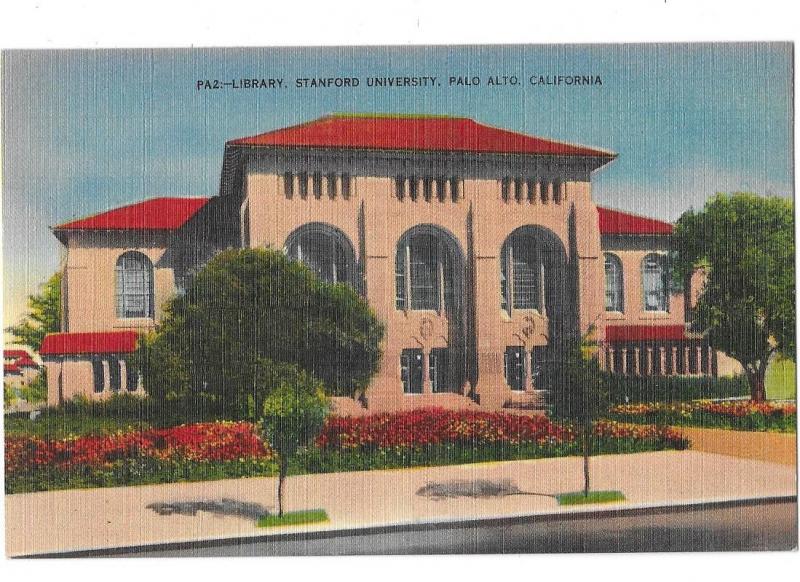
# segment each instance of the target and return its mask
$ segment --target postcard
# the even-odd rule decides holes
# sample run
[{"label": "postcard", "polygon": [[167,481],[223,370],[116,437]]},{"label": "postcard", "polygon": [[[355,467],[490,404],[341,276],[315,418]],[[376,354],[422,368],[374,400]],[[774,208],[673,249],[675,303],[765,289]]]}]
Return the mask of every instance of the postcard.
[{"label": "postcard", "polygon": [[792,44],[748,43],[63,50],[9,50],[2,52],[5,502],[7,557],[179,556],[649,552],[797,549],[796,349]]}]

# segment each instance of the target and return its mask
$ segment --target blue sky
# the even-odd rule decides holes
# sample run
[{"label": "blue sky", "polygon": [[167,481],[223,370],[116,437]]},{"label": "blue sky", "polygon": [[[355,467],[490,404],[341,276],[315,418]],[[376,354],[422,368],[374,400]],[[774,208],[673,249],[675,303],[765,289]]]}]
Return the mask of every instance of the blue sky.
[{"label": "blue sky", "polygon": [[[612,149],[620,158],[594,176],[593,194],[598,203],[674,221],[689,206],[700,207],[714,192],[743,190],[793,196],[791,44],[697,44],[693,45],[600,45],[380,48],[150,50],[5,52],[3,58],[3,232],[4,326],[16,321],[24,310],[25,298],[60,265],[61,249],[48,227],[70,219],[149,197],[214,195],[217,191],[224,143],[229,139],[306,121],[330,112],[392,112],[460,115],[513,130]],[[288,89],[248,91],[196,91],[197,79],[232,79],[245,77],[277,77],[285,79]],[[430,75],[439,77],[442,86],[412,89],[366,88],[365,76]],[[599,74],[603,84],[586,87],[533,87],[526,82],[531,75]],[[349,90],[293,88],[295,77],[358,76],[363,86]],[[448,87],[450,75],[480,75],[482,87]],[[517,75],[522,84],[515,87],[486,87],[489,75]]]}]

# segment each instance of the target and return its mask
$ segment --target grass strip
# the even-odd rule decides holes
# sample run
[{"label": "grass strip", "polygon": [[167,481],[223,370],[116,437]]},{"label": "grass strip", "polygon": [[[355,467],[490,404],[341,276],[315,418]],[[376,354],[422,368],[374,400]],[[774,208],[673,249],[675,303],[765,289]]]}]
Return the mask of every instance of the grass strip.
[{"label": "grass strip", "polygon": [[325,522],[329,520],[327,513],[322,509],[313,509],[309,510],[297,511],[284,513],[284,516],[272,515],[267,515],[260,517],[257,523],[258,527],[273,527],[311,523]]},{"label": "grass strip", "polygon": [[610,503],[625,501],[625,495],[619,491],[590,491],[587,496],[582,491],[578,492],[573,492],[556,495],[559,505],[565,506],[589,504]]}]

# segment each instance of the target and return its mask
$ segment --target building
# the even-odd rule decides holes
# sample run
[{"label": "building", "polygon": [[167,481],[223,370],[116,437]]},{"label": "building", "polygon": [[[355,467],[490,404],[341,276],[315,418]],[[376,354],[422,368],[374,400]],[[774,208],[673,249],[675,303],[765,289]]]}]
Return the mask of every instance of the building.
[{"label": "building", "polygon": [[3,351],[4,384],[9,386],[18,390],[27,386],[38,377],[40,370],[40,365],[33,358],[30,352],[24,349],[8,349]]},{"label": "building", "polygon": [[558,359],[565,342],[591,331],[601,344],[600,359],[607,368],[623,374],[716,374],[718,357],[701,338],[687,334],[685,304],[690,291],[671,292],[667,258],[672,228],[668,223],[595,206],[590,178],[616,158],[613,152],[506,131],[463,118],[428,116],[331,115],[305,124],[226,142],[218,196],[207,198],[155,198],[57,226],[52,230],[66,249],[63,284],[63,333],[47,336],[41,351],[48,368],[50,404],[81,394],[98,398],[118,391],[141,391],[136,374],[126,366],[126,357],[135,349],[136,332],[154,328],[166,298],[183,289],[193,272],[221,248],[272,246],[305,263],[325,280],[352,284],[369,302],[387,329],[381,368],[365,396],[369,410],[388,410],[419,406],[535,407],[542,402],[540,375]]}]

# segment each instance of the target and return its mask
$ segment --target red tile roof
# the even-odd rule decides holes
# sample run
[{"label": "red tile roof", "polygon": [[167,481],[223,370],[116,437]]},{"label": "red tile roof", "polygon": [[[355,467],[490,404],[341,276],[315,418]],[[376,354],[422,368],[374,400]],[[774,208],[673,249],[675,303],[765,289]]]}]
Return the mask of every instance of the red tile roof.
[{"label": "red tile roof", "polygon": [[687,339],[687,337],[684,325],[615,325],[606,327],[606,340],[610,342],[642,341],[663,340],[682,340]]},{"label": "red tile roof", "polygon": [[172,198],[155,198],[121,207],[54,227],[55,231],[70,230],[175,230],[181,227],[209,201],[208,197],[198,198],[174,197]]},{"label": "red tile roof", "polygon": [[25,367],[30,367],[37,368],[40,366],[32,359],[27,355],[18,359],[12,363],[20,368]]},{"label": "red tile roof", "polygon": [[5,375],[12,374],[20,374],[21,372],[20,367],[15,364],[4,364],[4,373]]},{"label": "red tile roof", "polygon": [[28,351],[21,349],[10,349],[3,351],[3,355],[4,359],[7,358],[20,358],[29,357],[30,355]]},{"label": "red tile roof", "polygon": [[40,349],[40,355],[65,355],[124,353],[129,353],[135,350],[138,335],[136,331],[114,331],[110,332],[57,333],[47,335],[44,340]]},{"label": "red tile roof", "polygon": [[608,208],[598,207],[599,217],[599,225],[601,234],[620,234],[643,235],[670,235],[673,231],[673,225],[670,223]]},{"label": "red tile roof", "polygon": [[394,150],[462,151],[466,152],[601,157],[611,159],[617,155],[612,152],[518,133],[482,124],[468,118],[443,116],[383,115],[340,115],[333,114],[302,124],[229,141],[227,145],[338,148]]}]

